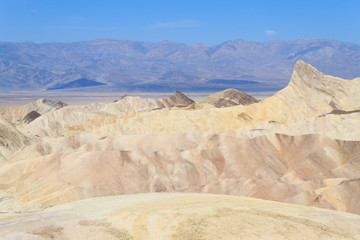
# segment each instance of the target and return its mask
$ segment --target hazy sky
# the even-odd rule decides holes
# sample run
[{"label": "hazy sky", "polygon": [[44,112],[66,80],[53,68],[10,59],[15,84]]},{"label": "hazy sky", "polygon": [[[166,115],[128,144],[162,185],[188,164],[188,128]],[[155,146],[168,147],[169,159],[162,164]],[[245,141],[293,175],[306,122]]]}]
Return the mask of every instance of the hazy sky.
[{"label": "hazy sky", "polygon": [[163,40],[169,40],[188,44],[203,43],[210,45],[218,44],[227,40],[241,39],[250,41],[285,40],[292,40],[304,38],[324,38],[352,42],[360,44],[360,0],[242,0],[157,0],[50,0],[0,0],[0,41],[66,42],[88,40],[103,38],[157,42]]}]

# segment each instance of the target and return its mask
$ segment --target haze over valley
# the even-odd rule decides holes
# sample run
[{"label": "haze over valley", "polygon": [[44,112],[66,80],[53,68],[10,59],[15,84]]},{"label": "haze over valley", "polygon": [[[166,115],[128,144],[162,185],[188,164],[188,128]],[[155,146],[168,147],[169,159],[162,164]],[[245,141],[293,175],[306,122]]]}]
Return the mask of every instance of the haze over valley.
[{"label": "haze over valley", "polygon": [[0,42],[0,85],[3,90],[37,90],[46,89],[55,91],[68,90],[75,88],[81,88],[85,91],[150,92],[173,92],[177,90],[188,92],[216,92],[230,87],[249,92],[275,92],[286,86],[294,64],[300,59],[308,62],[323,72],[329,74],[347,79],[351,79],[360,75],[359,65],[360,61],[360,45],[351,43],[321,39],[314,39],[290,41],[272,41],[261,43],[252,42],[241,40],[228,41],[214,46],[207,46],[203,44],[188,45],[167,41],[155,43],[104,39],[100,39],[92,41],[67,43],[52,43],[36,44],[31,42],[13,43]]}]

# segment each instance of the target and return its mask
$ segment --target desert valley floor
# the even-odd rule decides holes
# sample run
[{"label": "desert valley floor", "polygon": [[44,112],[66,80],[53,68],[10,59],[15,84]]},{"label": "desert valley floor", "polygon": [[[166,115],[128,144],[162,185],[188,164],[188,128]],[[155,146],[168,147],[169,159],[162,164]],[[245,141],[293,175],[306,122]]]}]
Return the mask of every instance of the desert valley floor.
[{"label": "desert valley floor", "polygon": [[186,96],[180,92],[163,98],[123,96],[110,103],[100,102],[113,97],[98,96],[99,101],[75,106],[76,99],[71,99],[69,106],[57,98],[51,99],[1,101],[0,116],[0,239],[223,239],[360,239],[360,78],[346,80],[323,74],[302,60],[295,65],[289,84],[274,95],[255,98],[238,90],[230,89],[208,96]]}]

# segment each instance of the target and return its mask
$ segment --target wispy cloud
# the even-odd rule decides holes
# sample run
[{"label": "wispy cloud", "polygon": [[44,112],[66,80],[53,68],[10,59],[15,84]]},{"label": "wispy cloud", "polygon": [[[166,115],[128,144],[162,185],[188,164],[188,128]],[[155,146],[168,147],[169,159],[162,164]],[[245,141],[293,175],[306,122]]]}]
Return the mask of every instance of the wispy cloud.
[{"label": "wispy cloud", "polygon": [[169,29],[180,28],[185,28],[198,27],[203,24],[202,23],[202,22],[197,20],[181,19],[183,20],[179,20],[170,22],[165,22],[154,24],[149,26],[149,28],[160,29],[165,29],[165,28]]},{"label": "wispy cloud", "polygon": [[265,29],[264,34],[268,36],[273,36],[277,34],[277,32],[273,30],[266,30]]},{"label": "wispy cloud", "polygon": [[38,12],[39,14],[39,10],[35,9],[34,9],[29,10],[33,13],[37,14]]}]

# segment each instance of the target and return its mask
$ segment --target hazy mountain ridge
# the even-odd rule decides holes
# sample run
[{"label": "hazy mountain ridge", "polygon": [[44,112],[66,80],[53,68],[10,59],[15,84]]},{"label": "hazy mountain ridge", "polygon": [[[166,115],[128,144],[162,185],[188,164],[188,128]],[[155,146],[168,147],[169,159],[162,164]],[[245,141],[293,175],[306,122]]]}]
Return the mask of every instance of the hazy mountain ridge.
[{"label": "hazy mountain ridge", "polygon": [[201,44],[188,45],[165,41],[154,43],[118,40],[99,39],[92,41],[65,43],[50,43],[36,44],[31,42],[13,43],[0,43],[0,86],[4,88],[16,89],[27,88],[50,88],[60,84],[65,84],[83,78],[103,83],[112,86],[126,87],[130,86],[139,90],[146,90],[161,87],[167,89],[172,87],[178,82],[188,81],[196,88],[203,88],[222,85],[220,84],[207,84],[207,80],[215,79],[250,80],[267,83],[276,88],[283,87],[291,75],[292,67],[296,61],[301,60],[307,61],[324,73],[350,79],[360,75],[360,45],[330,40],[320,40],[272,41],[261,43],[250,42],[241,40],[229,41],[213,46],[208,46]]}]

